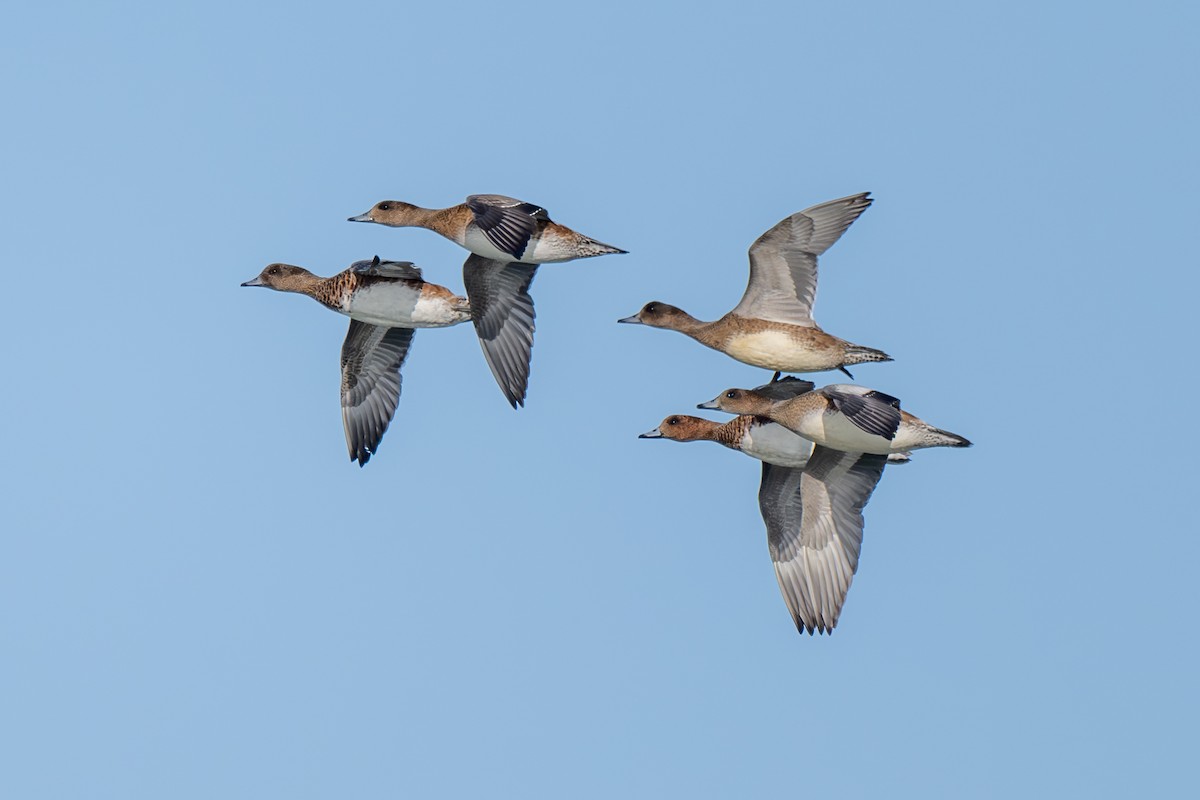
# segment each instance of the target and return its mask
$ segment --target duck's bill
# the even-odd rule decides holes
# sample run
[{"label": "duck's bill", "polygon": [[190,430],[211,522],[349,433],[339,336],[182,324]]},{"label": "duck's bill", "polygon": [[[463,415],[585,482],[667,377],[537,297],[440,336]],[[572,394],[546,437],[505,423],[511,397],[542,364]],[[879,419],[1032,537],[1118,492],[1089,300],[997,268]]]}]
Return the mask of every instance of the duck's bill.
[{"label": "duck's bill", "polygon": [[718,402],[719,398],[714,398],[714,399],[697,405],[697,409],[710,410],[720,410]]},{"label": "duck's bill", "polygon": [[631,316],[617,320],[618,323],[635,324],[643,324],[636,314]]},{"label": "duck's bill", "polygon": [[260,276],[240,284],[243,287],[260,287],[265,285],[262,281]]},{"label": "duck's bill", "polygon": [[663,434],[661,433],[660,429],[656,427],[655,429],[639,435],[639,439],[646,439],[663,438]]},{"label": "duck's bill", "polygon": [[368,213],[370,212],[347,218],[347,221],[356,222],[374,222],[370,217]]}]

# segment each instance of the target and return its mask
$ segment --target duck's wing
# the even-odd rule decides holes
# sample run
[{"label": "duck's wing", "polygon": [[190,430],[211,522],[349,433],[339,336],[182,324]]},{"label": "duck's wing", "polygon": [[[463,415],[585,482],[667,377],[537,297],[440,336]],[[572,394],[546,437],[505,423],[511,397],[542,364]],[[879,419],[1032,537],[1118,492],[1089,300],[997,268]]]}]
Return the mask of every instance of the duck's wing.
[{"label": "duck's wing", "polygon": [[813,390],[816,386],[813,382],[788,376],[754,388],[753,392],[776,401],[789,399]]},{"label": "duck's wing", "polygon": [[764,464],[759,501],[768,532],[768,544],[781,592],[799,632],[833,631],[857,567],[862,540],[864,508],[882,474],[886,456],[848,453],[817,446],[805,469],[789,469]]},{"label": "duck's wing", "polygon": [[401,392],[400,369],[406,358],[414,333],[414,329],[374,325],[351,319],[341,355],[341,398],[343,422],[350,457],[363,467],[375,452],[395,413]]},{"label": "duck's wing", "polygon": [[540,219],[548,219],[547,212],[541,207],[501,195],[472,195],[467,198],[466,204],[473,214],[475,223],[493,245],[503,252],[512,255],[514,261],[519,261]]},{"label": "duck's wing", "polygon": [[817,260],[872,203],[867,192],[816,205],[787,217],[757,239],[749,248],[750,276],[747,290],[733,313],[743,317],[763,319],[809,327],[815,326],[811,313],[817,287]]},{"label": "duck's wing", "polygon": [[826,387],[821,391],[837,411],[843,414],[852,423],[867,433],[880,436],[890,440],[894,439],[901,421],[900,399],[871,389],[859,394],[836,390]]},{"label": "duck's wing", "polygon": [[349,269],[359,275],[398,278],[413,280],[423,280],[421,269],[411,262],[383,261],[376,255],[372,261],[363,260],[354,262]]},{"label": "duck's wing", "polygon": [[492,260],[473,254],[464,262],[463,273],[466,292],[470,303],[472,319],[486,360],[501,389],[513,408],[523,405],[527,390],[533,342],[535,313],[533,301],[528,292],[538,265]]}]

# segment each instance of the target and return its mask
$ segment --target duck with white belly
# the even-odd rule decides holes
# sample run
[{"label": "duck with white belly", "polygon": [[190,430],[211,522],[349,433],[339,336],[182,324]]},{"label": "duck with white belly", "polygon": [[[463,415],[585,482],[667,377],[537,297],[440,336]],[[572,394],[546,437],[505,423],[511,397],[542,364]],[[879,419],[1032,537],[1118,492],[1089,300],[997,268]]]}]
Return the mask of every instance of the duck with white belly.
[{"label": "duck with white belly", "polygon": [[375,452],[394,415],[401,391],[400,369],[405,360],[416,328],[450,327],[471,319],[469,301],[444,287],[423,281],[420,269],[408,262],[381,261],[377,255],[373,261],[358,261],[342,272],[324,279],[301,267],[278,263],[269,265],[255,278],[240,285],[308,295],[329,308],[352,318],[341,352],[341,396],[343,421],[350,458],[363,466]]},{"label": "duck with white belly", "polygon": [[540,264],[627,252],[593,239],[552,221],[543,207],[503,195],[483,194],[469,196],[464,203],[441,209],[430,209],[395,200],[380,201],[362,215],[347,218],[352,222],[376,223],[392,227],[417,227],[431,230],[472,252],[463,265],[464,286],[472,307],[472,317],[486,360],[506,398],[514,408],[525,405],[532,354],[535,312],[529,289]]},{"label": "duck with white belly", "polygon": [[749,249],[750,275],[746,291],[737,307],[716,321],[704,323],[678,308],[658,301],[646,304],[637,314],[617,321],[678,331],[741,362],[779,372],[813,372],[838,369],[849,375],[846,365],[893,360],[882,351],[848,342],[823,331],[811,317],[816,292],[818,259],[873,202],[866,192],[813,206],[786,218],[758,238]]},{"label": "duck with white belly", "polygon": [[935,427],[901,409],[899,399],[878,391],[855,385],[834,384],[807,392],[789,399],[776,399],[761,391],[752,389],[729,389],[698,408],[719,410],[742,415],[748,414],[764,417],[819,445],[847,452],[889,454],[930,447],[969,447],[972,443],[963,437]]}]

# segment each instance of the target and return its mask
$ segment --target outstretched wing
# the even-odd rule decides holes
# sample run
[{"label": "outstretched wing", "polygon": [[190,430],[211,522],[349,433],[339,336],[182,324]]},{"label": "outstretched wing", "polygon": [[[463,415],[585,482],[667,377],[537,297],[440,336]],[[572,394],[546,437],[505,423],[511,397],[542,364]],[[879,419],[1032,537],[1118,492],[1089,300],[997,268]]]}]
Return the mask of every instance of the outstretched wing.
[{"label": "outstretched wing", "polygon": [[528,292],[538,265],[492,260],[473,254],[465,261],[463,269],[464,282],[471,309],[473,323],[487,362],[502,391],[513,407],[523,405],[527,390],[533,342],[535,313],[533,301]]},{"label": "outstretched wing", "polygon": [[732,313],[745,317],[757,318],[810,327],[814,326],[812,312],[817,286],[817,258],[837,241],[848,227],[872,202],[867,192],[816,205],[787,217],[758,238],[749,249],[750,275],[747,291]]},{"label": "outstretched wing", "polygon": [[501,195],[471,195],[465,202],[474,215],[475,223],[493,245],[503,252],[512,255],[514,261],[519,261],[536,227],[538,219],[548,219],[547,211],[538,206]]},{"label": "outstretched wing", "polygon": [[400,369],[405,360],[415,331],[409,328],[379,326],[351,320],[341,355],[341,398],[343,422],[350,457],[363,467],[375,452],[395,413],[401,392]]},{"label": "outstretched wing", "polygon": [[768,532],[768,544],[780,588],[798,631],[829,633],[834,629],[858,563],[864,525],[862,511],[882,474],[887,456],[849,453],[817,446],[805,469],[785,469],[764,464],[763,481],[760,490],[760,506]]}]

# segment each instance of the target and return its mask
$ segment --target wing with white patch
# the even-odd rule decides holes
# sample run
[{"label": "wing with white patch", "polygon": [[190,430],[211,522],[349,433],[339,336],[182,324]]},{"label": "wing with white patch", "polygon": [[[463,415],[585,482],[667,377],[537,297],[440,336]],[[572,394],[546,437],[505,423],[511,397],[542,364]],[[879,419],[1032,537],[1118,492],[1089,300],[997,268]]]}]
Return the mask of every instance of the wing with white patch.
[{"label": "wing with white patch", "polygon": [[496,248],[518,260],[522,257],[539,219],[548,219],[547,211],[538,206],[500,195],[474,195],[467,198],[466,203],[473,214],[476,225]]},{"label": "wing with white patch", "polygon": [[538,265],[492,260],[473,254],[465,261],[463,269],[464,282],[471,309],[472,319],[487,362],[497,382],[512,406],[523,405],[527,390],[533,342],[535,313],[533,301],[528,292]]},{"label": "wing with white patch", "polygon": [[376,255],[373,260],[369,261],[364,260],[355,262],[350,266],[350,270],[361,275],[408,279],[413,280],[422,280],[422,273],[419,267],[411,262],[383,261]]},{"label": "wing with white patch", "polygon": [[813,206],[787,217],[757,239],[749,249],[750,275],[747,291],[732,312],[743,317],[770,320],[813,328],[812,309],[817,288],[817,260],[872,203],[867,192]]},{"label": "wing with white patch", "polygon": [[855,394],[834,390],[827,387],[822,391],[836,410],[842,414],[853,424],[868,433],[890,440],[894,439],[901,421],[900,402],[897,398],[875,391],[868,391],[863,394]]},{"label": "wing with white patch", "polygon": [[400,369],[406,358],[414,333],[414,329],[382,326],[351,320],[341,355],[341,399],[344,428],[351,459],[364,466],[375,452],[396,411],[401,391]]},{"label": "wing with white patch", "polygon": [[817,446],[804,470],[782,470],[765,465],[759,503],[768,529],[768,544],[781,591],[799,631],[828,633],[833,631],[858,564],[863,532],[863,510],[883,472],[886,456],[847,453]]}]

